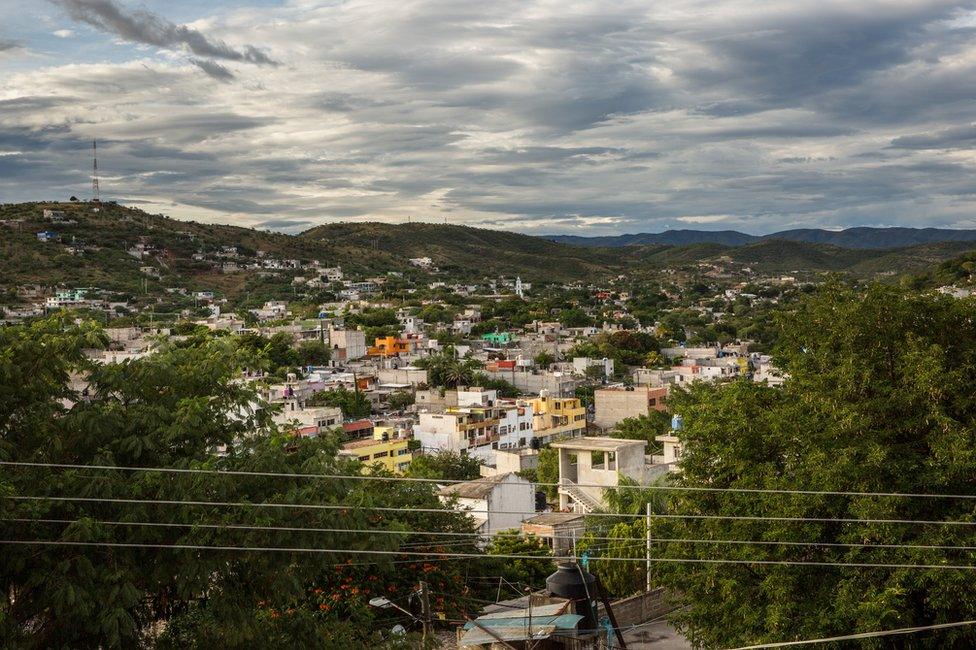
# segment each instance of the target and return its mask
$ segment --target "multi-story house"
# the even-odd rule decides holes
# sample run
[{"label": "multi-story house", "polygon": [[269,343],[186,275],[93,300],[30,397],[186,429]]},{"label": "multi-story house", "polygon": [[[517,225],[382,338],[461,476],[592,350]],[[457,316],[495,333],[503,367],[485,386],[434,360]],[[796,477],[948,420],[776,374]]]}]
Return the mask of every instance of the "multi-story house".
[{"label": "multi-story house", "polygon": [[393,427],[387,426],[378,426],[374,429],[372,437],[345,443],[339,452],[340,456],[355,458],[370,466],[378,463],[385,469],[395,473],[402,473],[407,470],[412,459],[412,452],[409,447],[409,437],[397,434]]},{"label": "multi-story house", "polygon": [[411,353],[415,348],[414,342],[410,339],[389,336],[385,337],[377,337],[374,342],[374,345],[369,348],[367,352],[368,356],[388,357]]},{"label": "multi-story house", "polygon": [[586,431],[586,410],[578,398],[570,398],[552,397],[547,391],[543,391],[538,398],[532,400],[533,416],[533,436],[542,444],[547,444],[561,439],[578,437],[584,435]]},{"label": "multi-story house", "polygon": [[644,485],[650,475],[645,459],[646,442],[642,440],[632,440],[603,437],[583,437],[576,439],[553,443],[552,448],[559,450],[559,510],[571,509],[576,512],[590,512],[605,507],[604,490],[619,486],[621,475]]},{"label": "multi-story house", "polygon": [[440,413],[420,412],[418,424],[414,426],[414,436],[425,450],[443,450],[466,453],[491,463],[496,449],[512,449],[527,446],[532,439],[532,404],[522,401],[498,401],[497,391],[478,388],[457,389],[457,406],[447,406]]},{"label": "multi-story house", "polygon": [[315,437],[333,428],[341,426],[343,418],[341,409],[333,407],[303,407],[297,399],[287,398],[282,401],[282,411],[276,414],[273,419],[280,426],[294,426],[296,434],[303,437]]}]

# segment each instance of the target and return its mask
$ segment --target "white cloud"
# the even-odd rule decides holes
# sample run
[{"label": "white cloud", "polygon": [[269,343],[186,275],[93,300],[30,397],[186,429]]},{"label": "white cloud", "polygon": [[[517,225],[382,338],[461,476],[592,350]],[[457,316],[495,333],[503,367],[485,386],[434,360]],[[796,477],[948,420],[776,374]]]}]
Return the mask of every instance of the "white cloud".
[{"label": "white cloud", "polygon": [[65,39],[73,37],[75,33],[72,29],[59,29],[52,32],[54,36]]},{"label": "white cloud", "polygon": [[[542,232],[634,232],[690,224],[762,231],[797,226],[838,226],[866,223],[942,225],[959,222],[972,212],[970,131],[976,90],[976,46],[969,37],[970,2],[913,1],[857,3],[772,0],[761,3],[680,1],[657,6],[638,1],[554,0],[460,3],[443,0],[352,0],[334,3],[292,2],[282,7],[227,10],[197,17],[181,34],[206,34],[200,48],[243,55],[246,44],[272,54],[279,65],[249,65],[228,55],[221,64],[145,44],[120,63],[85,59],[84,45],[78,45],[78,63],[24,67],[0,76],[0,150],[27,152],[0,160],[0,193],[10,200],[84,193],[89,139],[98,137],[107,195],[152,202],[174,215],[244,223],[357,219],[450,221]],[[84,43],[112,38],[85,30]]]}]

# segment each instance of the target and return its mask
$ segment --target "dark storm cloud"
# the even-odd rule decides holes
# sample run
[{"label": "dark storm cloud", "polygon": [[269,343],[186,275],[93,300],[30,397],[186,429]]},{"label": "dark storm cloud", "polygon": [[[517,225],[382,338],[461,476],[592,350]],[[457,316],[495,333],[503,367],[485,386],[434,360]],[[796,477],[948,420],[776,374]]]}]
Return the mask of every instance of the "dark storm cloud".
[{"label": "dark storm cloud", "polygon": [[50,0],[66,10],[73,20],[85,23],[102,31],[116,35],[128,41],[168,48],[185,48],[198,56],[257,64],[278,65],[265,52],[251,45],[236,49],[221,41],[209,38],[197,30],[173,23],[153,13],[143,10],[130,11],[114,0]]},{"label": "dark storm cloud", "polygon": [[976,147],[976,125],[966,125],[942,130],[932,133],[901,136],[892,140],[891,146],[895,148],[922,150],[939,149],[970,149]]},{"label": "dark storm cloud", "polygon": [[705,65],[690,67],[685,78],[699,86],[725,85],[742,93],[728,107],[740,111],[795,105],[803,100],[834,89],[855,86],[876,72],[889,69],[912,60],[916,49],[934,39],[948,39],[953,31],[939,25],[974,5],[971,1],[953,2],[920,2],[885,8],[872,3],[827,4],[818,9],[799,2],[795,13],[781,10],[738,21],[733,18],[731,25],[710,25],[699,31],[711,56]]},{"label": "dark storm cloud", "polygon": [[17,49],[21,47],[21,43],[15,40],[3,38],[0,38],[0,52],[2,52]]},{"label": "dark storm cloud", "polygon": [[[123,195],[201,208],[193,216],[223,214],[265,227],[292,230],[330,219],[442,218],[539,232],[591,228],[596,233],[685,227],[736,228],[753,231],[824,225],[953,223],[976,215],[971,179],[976,170],[964,152],[976,147],[976,0],[836,0],[700,1],[586,0],[560,5],[529,0],[459,3],[453,0],[293,3],[272,7],[223,6],[212,18],[201,2],[202,30],[182,26],[118,0],[53,0],[80,21],[129,41],[185,51],[143,54],[126,63],[77,63],[15,75],[0,84],[0,157],[5,170],[17,169],[16,181],[0,182],[5,198],[85,185],[91,136],[97,136],[112,176],[103,184]],[[248,42],[265,42],[286,65],[243,66],[274,63]]]},{"label": "dark storm cloud", "polygon": [[233,80],[235,76],[228,68],[212,60],[193,58],[189,60],[210,77],[220,81],[225,82]]}]

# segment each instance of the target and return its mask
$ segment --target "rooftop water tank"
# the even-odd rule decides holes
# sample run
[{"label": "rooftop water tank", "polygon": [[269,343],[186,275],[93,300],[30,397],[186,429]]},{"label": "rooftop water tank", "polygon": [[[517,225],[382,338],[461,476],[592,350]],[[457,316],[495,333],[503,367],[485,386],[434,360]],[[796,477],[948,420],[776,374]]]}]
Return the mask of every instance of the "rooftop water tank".
[{"label": "rooftop water tank", "polygon": [[595,599],[597,595],[596,588],[596,578],[574,563],[559,563],[556,571],[546,579],[546,586],[550,593],[554,596],[571,600],[576,614],[584,616],[577,627],[581,630],[595,630],[597,627]]}]

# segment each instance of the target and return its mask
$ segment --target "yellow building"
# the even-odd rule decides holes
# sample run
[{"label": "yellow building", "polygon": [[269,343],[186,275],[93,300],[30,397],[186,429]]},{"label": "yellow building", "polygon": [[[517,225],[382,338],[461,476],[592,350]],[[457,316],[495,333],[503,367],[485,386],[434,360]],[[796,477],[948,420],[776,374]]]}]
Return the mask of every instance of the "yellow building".
[{"label": "yellow building", "polygon": [[402,473],[408,468],[412,458],[412,453],[408,445],[409,439],[405,437],[396,437],[393,427],[383,426],[376,426],[372,439],[357,440],[344,444],[339,452],[340,456],[355,458],[361,461],[366,465],[380,464],[386,469],[396,473]]},{"label": "yellow building", "polygon": [[563,398],[553,397],[544,392],[539,397],[531,400],[534,415],[533,422],[533,436],[543,444],[547,444],[557,440],[582,436],[586,431],[586,410],[578,398]]}]

